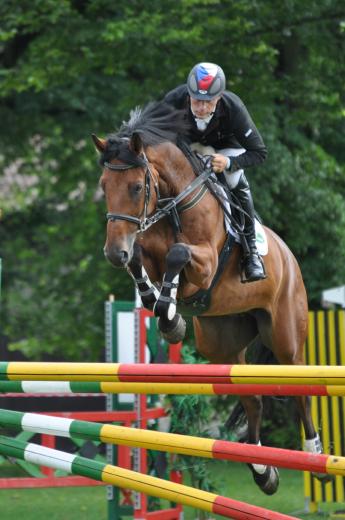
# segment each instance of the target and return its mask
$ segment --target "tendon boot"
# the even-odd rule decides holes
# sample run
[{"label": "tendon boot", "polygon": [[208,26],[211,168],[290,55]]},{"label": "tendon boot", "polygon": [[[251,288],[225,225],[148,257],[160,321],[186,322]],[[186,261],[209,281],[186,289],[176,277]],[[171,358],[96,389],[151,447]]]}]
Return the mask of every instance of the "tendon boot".
[{"label": "tendon boot", "polygon": [[243,282],[251,282],[261,280],[266,278],[264,267],[256,246],[255,223],[255,214],[253,202],[248,182],[244,174],[242,174],[237,185],[233,190],[235,195],[239,201],[241,206],[245,213],[245,218],[244,239],[242,242],[243,249],[242,270],[244,275],[242,279]]}]

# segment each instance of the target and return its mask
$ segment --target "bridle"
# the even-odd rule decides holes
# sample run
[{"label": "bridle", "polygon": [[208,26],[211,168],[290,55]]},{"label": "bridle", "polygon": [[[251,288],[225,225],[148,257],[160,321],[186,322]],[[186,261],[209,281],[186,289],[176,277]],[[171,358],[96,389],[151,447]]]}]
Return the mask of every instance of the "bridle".
[{"label": "bridle", "polygon": [[[181,212],[191,208],[198,203],[205,194],[208,189],[205,183],[213,173],[212,169],[208,168],[198,176],[179,194],[175,198],[163,199],[160,198],[158,184],[153,174],[148,160],[144,151],[141,155],[145,168],[145,195],[143,211],[139,217],[135,217],[127,214],[107,213],[105,218],[109,221],[114,222],[118,219],[136,224],[138,227],[137,233],[143,232],[163,218],[172,214],[177,214],[177,211]],[[151,177],[154,184],[157,197],[157,205],[166,202],[163,207],[155,208],[154,214],[148,215],[148,208],[151,196]],[[123,171],[138,167],[138,165],[128,164],[116,164],[104,162],[104,166],[108,169],[114,171]],[[200,187],[198,191],[187,204],[182,205],[181,202],[193,192],[193,191]]]},{"label": "bridle", "polygon": [[[127,214],[109,213],[106,214],[106,219],[109,221],[114,222],[117,220],[122,220],[130,222],[136,224],[138,227],[138,232],[146,231],[147,227],[146,223],[148,219],[147,213],[151,195],[151,177],[155,187],[157,198],[159,198],[159,193],[158,184],[155,179],[150,168],[150,166],[146,156],[143,151],[142,157],[145,167],[145,191],[144,206],[143,211],[139,217],[135,217]],[[130,164],[113,164],[108,162],[104,162],[104,166],[108,169],[115,171],[124,171],[138,167],[138,165]]]}]

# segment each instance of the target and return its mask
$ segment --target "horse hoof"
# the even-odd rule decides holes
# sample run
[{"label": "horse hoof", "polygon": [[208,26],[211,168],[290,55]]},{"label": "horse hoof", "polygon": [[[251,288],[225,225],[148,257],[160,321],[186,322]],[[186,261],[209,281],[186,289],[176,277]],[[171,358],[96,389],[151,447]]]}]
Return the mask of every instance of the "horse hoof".
[{"label": "horse hoof", "polygon": [[174,318],[171,322],[167,322],[164,326],[161,318],[158,319],[158,327],[164,340],[165,340],[169,343],[173,344],[178,343],[184,339],[186,331],[186,323],[180,314],[176,314]]},{"label": "horse hoof", "polygon": [[249,463],[249,466],[253,474],[254,480],[259,487],[265,494],[269,495],[273,495],[277,491],[279,484],[279,473],[276,467],[271,466],[267,466],[265,472],[261,474],[256,472],[254,468]]}]

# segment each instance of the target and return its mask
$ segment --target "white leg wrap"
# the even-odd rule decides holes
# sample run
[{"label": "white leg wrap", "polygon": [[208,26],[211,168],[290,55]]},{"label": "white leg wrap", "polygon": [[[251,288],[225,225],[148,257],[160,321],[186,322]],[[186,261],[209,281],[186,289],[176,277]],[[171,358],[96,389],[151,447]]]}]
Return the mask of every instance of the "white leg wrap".
[{"label": "white leg wrap", "polygon": [[[159,297],[159,293],[158,289],[154,286],[150,280],[144,267],[142,265],[141,270],[141,280],[145,280],[138,282],[137,280],[130,270],[128,268],[128,271],[130,275],[133,279],[136,284],[138,291],[140,296],[145,296],[149,294],[154,294],[156,301]],[[140,290],[138,286],[138,283],[143,283],[147,286],[147,290]]]},{"label": "white leg wrap", "polygon": [[318,433],[315,438],[311,439],[305,439],[304,441],[303,450],[312,453],[321,454],[322,452],[322,444]]},{"label": "white leg wrap", "polygon": [[[176,311],[176,304],[174,303],[170,303],[168,309],[168,311],[167,316],[170,321],[175,317]],[[172,288],[170,293],[170,297],[176,300],[177,292],[177,288]],[[172,283],[177,284],[178,284],[179,280],[179,274],[177,274],[174,278],[172,282]]]},{"label": "white leg wrap", "polygon": [[[256,464],[252,464],[252,466],[256,473],[260,474],[264,474],[266,470],[267,466],[266,465]],[[259,441],[257,445],[257,446],[261,446],[261,442]]]},{"label": "white leg wrap", "polygon": [[159,296],[159,290],[154,286],[150,280],[144,267],[142,265],[142,275],[143,279],[146,275],[147,279],[147,282],[146,282],[149,288],[149,289],[153,289],[154,295],[156,299],[157,300]]}]

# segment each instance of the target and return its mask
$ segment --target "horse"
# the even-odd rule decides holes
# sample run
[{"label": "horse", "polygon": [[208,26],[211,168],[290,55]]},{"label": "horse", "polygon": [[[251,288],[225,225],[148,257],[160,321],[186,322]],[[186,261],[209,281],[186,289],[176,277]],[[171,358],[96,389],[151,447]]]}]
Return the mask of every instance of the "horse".
[{"label": "horse", "polygon": [[[289,365],[304,365],[303,349],[307,334],[308,320],[307,295],[299,266],[292,252],[279,236],[268,227],[264,227],[269,250],[263,258],[266,275],[264,280],[243,284],[240,271],[241,247],[237,242],[229,247],[229,235],[225,228],[223,207],[211,188],[212,169],[208,168],[196,175],[195,168],[181,146],[181,137],[187,129],[182,114],[160,101],[132,111],[129,121],[123,124],[118,131],[103,138],[92,135],[98,153],[102,172],[99,183],[104,192],[107,211],[107,225],[104,252],[106,258],[113,266],[127,269],[136,284],[144,306],[154,311],[160,331],[170,343],[181,341],[185,332],[185,323],[179,311],[180,303],[184,313],[188,305],[192,309],[196,348],[212,364],[244,364],[246,349],[257,341],[270,350],[279,363]],[[248,426],[246,443],[260,444],[260,424],[262,413],[261,396],[254,395],[240,397],[247,419]],[[319,453],[323,450],[311,416],[310,397],[298,396],[297,407],[305,432],[305,450]],[[252,464],[250,468],[255,481],[265,494],[274,494],[280,482],[277,468]],[[207,302],[194,297],[200,293],[208,296]],[[224,249],[231,250],[231,255],[224,255]]]}]

